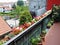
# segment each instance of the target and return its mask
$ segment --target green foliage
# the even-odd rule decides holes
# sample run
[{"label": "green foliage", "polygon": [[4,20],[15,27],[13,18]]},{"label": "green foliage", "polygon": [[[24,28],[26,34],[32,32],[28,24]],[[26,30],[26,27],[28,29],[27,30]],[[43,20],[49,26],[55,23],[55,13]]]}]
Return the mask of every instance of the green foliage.
[{"label": "green foliage", "polygon": [[47,25],[49,27],[51,27],[53,23],[53,20],[50,20]]},{"label": "green foliage", "polygon": [[60,6],[58,6],[54,5],[52,11],[53,18],[55,22],[60,22]]},{"label": "green foliage", "polygon": [[45,34],[47,33],[46,30],[43,30],[42,33]]},{"label": "green foliage", "polygon": [[24,24],[27,20],[25,15],[21,15],[20,18],[20,23],[18,24]]},{"label": "green foliage", "polygon": [[16,6],[16,8],[12,11],[15,12],[16,15],[20,15],[21,9],[21,7],[20,6]]},{"label": "green foliage", "polygon": [[0,40],[0,45],[2,45],[7,42],[4,40]]},{"label": "green foliage", "polygon": [[24,11],[29,11],[28,6],[21,6],[21,12]]},{"label": "green foliage", "polygon": [[18,6],[17,4],[16,8],[13,9],[15,10],[11,10],[13,11],[9,13],[12,15],[17,15],[19,17],[22,13],[23,12],[28,10],[28,7],[26,6]]},{"label": "green foliage", "polygon": [[23,1],[19,1],[18,0],[17,5],[21,6],[25,3]]},{"label": "green foliage", "polygon": [[23,13],[21,12],[28,11],[29,11],[27,6],[20,6],[16,5],[18,6],[13,5],[13,10],[12,11],[7,13],[3,12],[0,12],[0,15],[5,15],[14,16],[12,17],[18,16],[18,17]]},{"label": "green foliage", "polygon": [[9,13],[1,12],[0,12],[0,16],[9,15],[11,14],[9,14],[10,12]]},{"label": "green foliage", "polygon": [[23,7],[22,9],[23,6],[18,6],[18,5],[14,8],[13,9],[9,14],[14,16],[18,16],[19,18],[19,16],[23,10]]},{"label": "green foliage", "polygon": [[3,44],[0,40],[0,45],[2,45]]},{"label": "green foliage", "polygon": [[24,24],[26,22],[30,22],[32,19],[32,17],[29,11],[23,11],[22,13],[21,11],[20,20],[20,24]]},{"label": "green foliage", "polygon": [[30,22],[32,19],[32,17],[27,6],[19,6],[17,5],[15,9],[10,13],[10,14],[14,15],[13,14],[18,16],[19,18],[20,16],[20,24],[24,24],[26,22]]},{"label": "green foliage", "polygon": [[31,41],[32,45],[38,45],[36,44],[41,42],[41,37],[35,37],[37,38],[32,38]]}]

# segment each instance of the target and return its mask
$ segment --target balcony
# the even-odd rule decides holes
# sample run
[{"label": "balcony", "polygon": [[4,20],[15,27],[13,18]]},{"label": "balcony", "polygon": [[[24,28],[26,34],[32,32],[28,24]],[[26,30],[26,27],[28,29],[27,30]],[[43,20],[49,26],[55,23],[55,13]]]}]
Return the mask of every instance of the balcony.
[{"label": "balcony", "polygon": [[40,19],[40,20],[33,24],[29,27],[17,35],[15,36],[11,39],[2,45],[32,45],[31,40],[32,38],[36,38],[41,35],[42,31],[47,29],[47,25],[51,18],[51,10],[47,11],[45,14],[44,12],[45,16],[42,16],[44,17]]}]

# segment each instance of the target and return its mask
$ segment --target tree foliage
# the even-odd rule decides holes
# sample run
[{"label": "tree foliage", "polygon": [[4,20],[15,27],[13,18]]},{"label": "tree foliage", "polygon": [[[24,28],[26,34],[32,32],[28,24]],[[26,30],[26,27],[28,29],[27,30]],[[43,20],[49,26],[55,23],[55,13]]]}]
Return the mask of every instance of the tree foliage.
[{"label": "tree foliage", "polygon": [[18,0],[17,5],[21,6],[25,4],[23,3],[25,2]]},{"label": "tree foliage", "polygon": [[20,18],[20,24],[24,24],[26,22],[30,22],[32,19],[32,17],[29,11],[25,11],[21,13]]},{"label": "tree foliage", "polygon": [[52,11],[53,18],[55,22],[60,22],[60,4],[59,6],[55,5],[54,4]]}]

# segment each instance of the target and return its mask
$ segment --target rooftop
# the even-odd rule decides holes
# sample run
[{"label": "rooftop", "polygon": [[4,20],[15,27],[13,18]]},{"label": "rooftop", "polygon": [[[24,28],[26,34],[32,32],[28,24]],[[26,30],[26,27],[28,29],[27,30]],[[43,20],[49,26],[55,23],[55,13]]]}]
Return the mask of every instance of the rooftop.
[{"label": "rooftop", "polygon": [[0,36],[10,31],[11,31],[11,29],[8,24],[4,21],[4,20],[0,15]]}]

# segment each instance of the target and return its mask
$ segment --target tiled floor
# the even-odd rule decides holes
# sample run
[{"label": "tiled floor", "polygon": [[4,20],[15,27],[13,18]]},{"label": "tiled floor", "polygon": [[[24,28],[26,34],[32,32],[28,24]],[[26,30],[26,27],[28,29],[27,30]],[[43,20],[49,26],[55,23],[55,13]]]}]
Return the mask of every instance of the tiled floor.
[{"label": "tiled floor", "polygon": [[43,45],[60,45],[60,23],[54,23],[53,25],[49,30],[45,37],[45,43],[44,41]]}]

